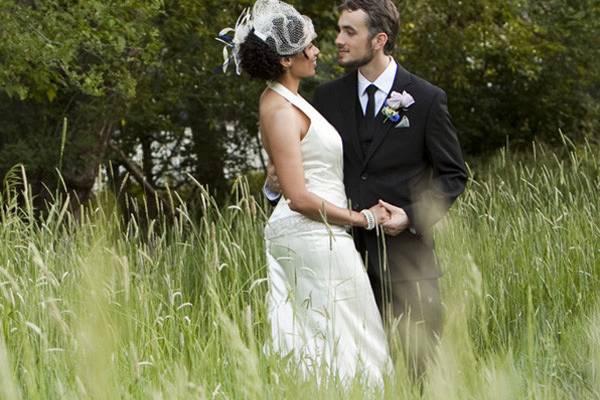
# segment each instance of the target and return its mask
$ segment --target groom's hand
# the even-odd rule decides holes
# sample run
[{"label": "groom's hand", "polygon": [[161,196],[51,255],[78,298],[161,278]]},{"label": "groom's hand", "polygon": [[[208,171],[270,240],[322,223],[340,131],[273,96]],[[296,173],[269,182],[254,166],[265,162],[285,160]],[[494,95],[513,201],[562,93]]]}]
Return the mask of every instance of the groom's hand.
[{"label": "groom's hand", "polygon": [[392,236],[397,236],[405,230],[410,226],[410,222],[408,217],[405,211],[401,208],[392,205],[379,199],[379,204],[387,210],[390,214],[390,218],[387,222],[382,225],[385,234]]}]

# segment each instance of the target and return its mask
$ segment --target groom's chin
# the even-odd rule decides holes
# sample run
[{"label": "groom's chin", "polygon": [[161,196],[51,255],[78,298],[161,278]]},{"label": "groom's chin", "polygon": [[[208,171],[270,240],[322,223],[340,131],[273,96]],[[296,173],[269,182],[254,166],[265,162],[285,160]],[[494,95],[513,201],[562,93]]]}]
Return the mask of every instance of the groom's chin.
[{"label": "groom's chin", "polygon": [[359,68],[370,63],[374,59],[374,55],[372,52],[362,58],[358,58],[351,59],[342,55],[338,55],[338,64],[347,70],[354,70]]},{"label": "groom's chin", "polygon": [[346,69],[356,69],[358,66],[356,60],[348,59],[343,57],[339,57],[338,55],[338,65]]},{"label": "groom's chin", "polygon": [[338,65],[348,71],[357,69],[358,67],[355,62],[342,61],[338,60]]}]

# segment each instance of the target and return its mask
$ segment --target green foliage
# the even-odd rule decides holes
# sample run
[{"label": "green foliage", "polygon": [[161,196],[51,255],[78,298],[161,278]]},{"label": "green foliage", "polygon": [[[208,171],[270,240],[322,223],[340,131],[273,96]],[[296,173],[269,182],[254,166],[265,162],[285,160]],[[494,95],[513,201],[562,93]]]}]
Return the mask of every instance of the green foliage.
[{"label": "green foliage", "polygon": [[594,1],[571,2],[558,0],[540,2],[473,0],[455,2],[439,1],[401,2],[402,28],[400,41],[399,58],[409,69],[440,86],[448,93],[450,109],[461,136],[461,140],[468,154],[477,154],[503,145],[506,141],[527,143],[533,139],[556,142],[559,138],[559,129],[574,138],[597,134],[599,112],[597,104],[600,79],[600,67],[597,61],[600,56],[600,6]]},{"label": "green foliage", "polygon": [[64,90],[76,90],[83,95],[113,97],[128,99],[135,95],[135,75],[147,67],[149,62],[154,60],[156,29],[147,23],[159,10],[159,2],[141,2],[132,0],[115,2],[93,1],[80,2],[52,0],[40,2],[36,1],[28,2],[9,0],[3,0],[1,4],[1,24],[2,42],[0,52],[5,67],[0,75],[0,84],[10,97],[17,95],[21,100],[29,99],[53,101]]},{"label": "green foliage", "polygon": [[160,9],[160,2],[122,1],[118,2],[90,1],[85,2],[52,0],[43,2],[3,0],[0,4],[0,88],[2,119],[0,149],[2,174],[15,162],[23,162],[34,176],[33,183],[40,187],[42,183],[52,188],[58,183],[54,170],[58,166],[61,150],[61,129],[66,117],[70,123],[64,150],[64,174],[68,189],[82,200],[87,199],[94,183],[98,167],[105,156],[106,142],[116,122],[121,119],[124,108],[136,97],[137,81],[155,62],[156,54],[161,47],[157,41],[157,30],[151,22]]},{"label": "green foliage", "polygon": [[216,74],[215,70],[222,61],[222,48],[214,38],[220,29],[235,23],[235,16],[253,2],[216,2],[179,1],[165,2],[162,14],[156,21],[164,47],[160,54],[160,65],[140,81],[139,89],[141,94],[132,105],[126,117],[126,123],[117,138],[120,144],[131,152],[137,144],[147,141],[166,144],[173,141],[173,136],[181,140],[189,127],[187,144],[180,146],[183,164],[176,166],[170,165],[169,154],[159,155],[153,152],[144,152],[144,161],[149,164],[148,171],[157,168],[163,173],[151,174],[150,178],[152,182],[164,181],[165,171],[181,184],[190,183],[189,179],[181,171],[186,171],[222,195],[227,191],[224,170],[233,175],[248,169],[249,154],[257,149],[257,106],[262,84],[241,79],[237,76]]}]

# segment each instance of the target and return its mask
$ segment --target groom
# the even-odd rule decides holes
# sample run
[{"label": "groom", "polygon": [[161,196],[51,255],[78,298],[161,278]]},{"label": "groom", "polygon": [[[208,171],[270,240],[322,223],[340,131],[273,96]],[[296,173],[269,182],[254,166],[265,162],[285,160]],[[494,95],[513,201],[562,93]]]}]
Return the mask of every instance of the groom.
[{"label": "groom", "polygon": [[[439,88],[408,72],[391,57],[399,30],[399,14],[392,0],[346,0],[339,7],[340,14],[336,41],[339,64],[353,71],[342,77],[317,88],[312,104],[339,132],[343,140],[345,189],[352,208],[359,211],[380,203],[391,213],[391,219],[382,226],[385,236],[362,229],[354,229],[355,244],[367,262],[368,272],[378,305],[385,319],[393,319],[398,332],[393,334],[392,341],[399,339],[413,373],[421,375],[432,344],[441,333],[442,321],[442,307],[438,283],[440,273],[434,251],[432,228],[464,190],[467,174],[459,142],[448,112],[446,94]],[[391,95],[395,101],[389,103],[392,107],[385,109],[383,104]]]}]

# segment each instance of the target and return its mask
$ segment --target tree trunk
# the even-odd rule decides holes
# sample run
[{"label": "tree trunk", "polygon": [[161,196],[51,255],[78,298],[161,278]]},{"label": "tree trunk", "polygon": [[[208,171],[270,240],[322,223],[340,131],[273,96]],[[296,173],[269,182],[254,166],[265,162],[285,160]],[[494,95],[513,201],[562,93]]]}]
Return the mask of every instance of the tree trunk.
[{"label": "tree trunk", "polygon": [[71,199],[71,209],[76,216],[78,214],[80,206],[89,200],[95,182],[99,172],[99,168],[105,157],[109,141],[113,131],[113,122],[103,121],[97,128],[94,133],[87,135],[82,141],[71,148],[69,158],[70,164],[65,166],[63,174],[66,186],[67,192]]}]

